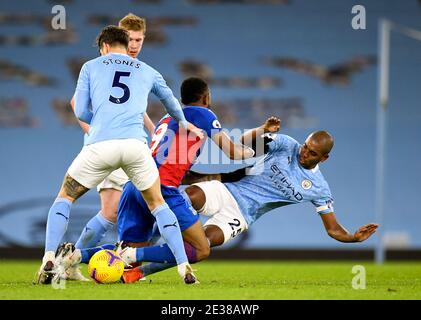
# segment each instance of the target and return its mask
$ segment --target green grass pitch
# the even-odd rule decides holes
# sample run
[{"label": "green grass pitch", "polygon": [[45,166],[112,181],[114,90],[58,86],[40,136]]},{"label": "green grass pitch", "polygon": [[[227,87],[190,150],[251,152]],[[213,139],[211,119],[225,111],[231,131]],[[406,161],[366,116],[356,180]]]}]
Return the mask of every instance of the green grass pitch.
[{"label": "green grass pitch", "polygon": [[[251,299],[255,300],[312,299],[421,299],[421,262],[389,262],[382,266],[378,266],[370,262],[297,262],[271,261],[206,261],[195,265],[201,284],[189,286],[183,284],[174,268],[148,277],[147,280],[132,284],[114,284],[104,285],[91,282],[66,282],[66,289],[55,289],[50,285],[32,285],[32,279],[39,265],[39,261],[16,261],[0,260],[0,300],[21,299],[105,299],[109,300],[120,299],[137,299],[190,300],[199,299],[210,300]],[[363,265],[366,271],[366,288],[357,290],[352,288],[352,280],[355,275],[351,272],[354,265]],[[86,266],[82,272],[87,275]]]}]

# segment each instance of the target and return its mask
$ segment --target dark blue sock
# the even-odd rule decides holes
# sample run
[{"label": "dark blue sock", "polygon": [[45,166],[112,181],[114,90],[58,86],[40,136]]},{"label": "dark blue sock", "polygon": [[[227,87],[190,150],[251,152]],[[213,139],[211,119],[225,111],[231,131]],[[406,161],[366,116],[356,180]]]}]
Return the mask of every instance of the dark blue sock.
[{"label": "dark blue sock", "polygon": [[169,248],[166,244],[156,246],[139,248],[136,249],[136,260],[138,261],[157,262],[172,263],[176,263],[175,257],[174,256]]},{"label": "dark blue sock", "polygon": [[173,267],[177,265],[174,263],[151,263],[149,264],[143,265],[139,267],[145,277],[148,275],[150,275],[167,269]]},{"label": "dark blue sock", "polygon": [[[136,251],[136,260],[140,262],[140,261],[153,262],[172,263],[176,263],[175,258],[167,244],[163,244],[161,245],[153,246],[149,247],[137,248]],[[187,255],[189,263],[193,263],[197,262],[197,257],[196,250],[190,243],[183,241],[185,251]]]}]

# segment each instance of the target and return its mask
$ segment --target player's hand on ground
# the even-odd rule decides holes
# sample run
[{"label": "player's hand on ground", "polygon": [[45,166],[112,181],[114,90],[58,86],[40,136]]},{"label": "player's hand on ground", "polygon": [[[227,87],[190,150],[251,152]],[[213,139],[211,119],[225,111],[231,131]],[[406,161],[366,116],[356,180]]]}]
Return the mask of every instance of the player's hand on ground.
[{"label": "player's hand on ground", "polygon": [[361,227],[355,232],[354,236],[357,241],[361,242],[367,239],[375,232],[379,225],[378,224],[370,223],[371,224],[367,224]]},{"label": "player's hand on ground", "polygon": [[267,132],[271,132],[273,133],[279,131],[280,127],[281,120],[279,118],[272,116],[265,121],[263,127],[266,133]]},{"label": "player's hand on ground", "polygon": [[197,137],[199,137],[199,139],[203,139],[205,137],[204,132],[200,129],[198,128],[194,125],[189,122],[188,121],[187,130],[189,131],[195,135]]}]

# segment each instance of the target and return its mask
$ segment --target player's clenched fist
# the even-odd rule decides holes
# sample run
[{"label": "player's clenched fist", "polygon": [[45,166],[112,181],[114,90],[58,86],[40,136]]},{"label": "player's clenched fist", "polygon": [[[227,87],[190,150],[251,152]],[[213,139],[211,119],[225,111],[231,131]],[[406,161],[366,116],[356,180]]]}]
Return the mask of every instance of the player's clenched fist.
[{"label": "player's clenched fist", "polygon": [[263,126],[263,128],[265,131],[266,132],[275,132],[279,131],[280,127],[281,120],[278,118],[274,116],[270,116],[265,122]]}]

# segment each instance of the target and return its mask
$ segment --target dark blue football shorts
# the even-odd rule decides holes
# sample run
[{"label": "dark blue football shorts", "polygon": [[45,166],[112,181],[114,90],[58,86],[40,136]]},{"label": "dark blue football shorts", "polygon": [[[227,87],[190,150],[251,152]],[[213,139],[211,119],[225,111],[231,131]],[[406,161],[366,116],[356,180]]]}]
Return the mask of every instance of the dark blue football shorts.
[{"label": "dark blue football shorts", "polygon": [[[118,208],[118,212],[117,227],[119,240],[123,240],[129,242],[142,242],[150,240],[152,236],[155,219],[142,196],[141,192],[135,187],[131,181],[125,184]],[[164,199],[177,218],[182,232],[191,226],[199,220],[198,214],[192,212],[189,205],[180,193],[178,189],[174,187],[169,187],[161,185],[161,191]]]}]

